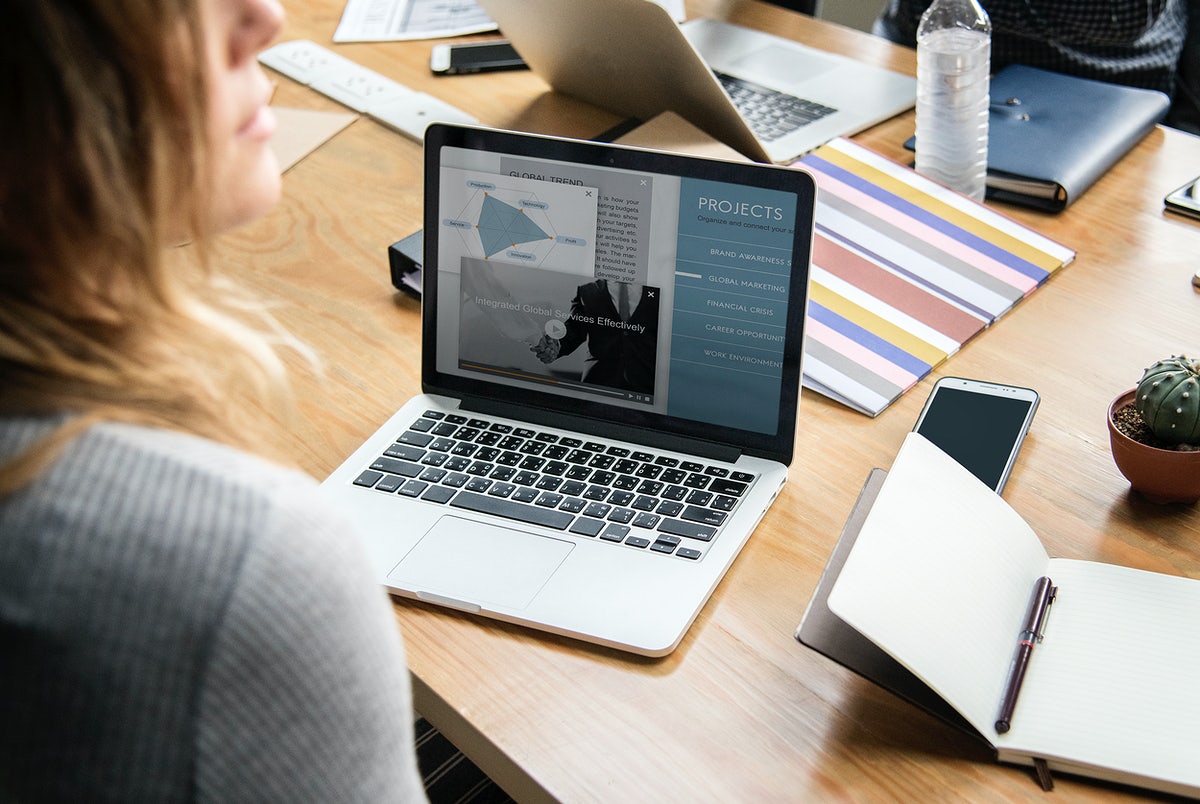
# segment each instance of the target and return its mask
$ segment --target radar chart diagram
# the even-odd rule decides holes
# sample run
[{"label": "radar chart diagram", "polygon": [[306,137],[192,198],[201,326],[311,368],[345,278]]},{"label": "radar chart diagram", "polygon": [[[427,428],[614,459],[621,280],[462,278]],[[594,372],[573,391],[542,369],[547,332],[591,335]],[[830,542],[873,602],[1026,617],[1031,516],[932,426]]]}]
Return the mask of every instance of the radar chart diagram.
[{"label": "radar chart diagram", "polygon": [[598,211],[598,191],[595,187],[523,176],[445,168],[442,173],[440,206],[443,234],[440,241],[443,258],[472,258],[518,264],[584,276],[594,273],[595,248]]},{"label": "radar chart diagram", "polygon": [[553,240],[551,236],[529,218],[522,209],[499,200],[489,193],[485,193],[477,225],[478,232],[485,255],[490,257],[508,248],[543,240]]}]

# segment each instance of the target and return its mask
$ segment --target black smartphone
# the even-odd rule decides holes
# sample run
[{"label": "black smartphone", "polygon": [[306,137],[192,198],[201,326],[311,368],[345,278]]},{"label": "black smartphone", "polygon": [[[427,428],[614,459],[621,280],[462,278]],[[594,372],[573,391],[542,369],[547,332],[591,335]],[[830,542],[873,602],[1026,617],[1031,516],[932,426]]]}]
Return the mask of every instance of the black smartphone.
[{"label": "black smartphone", "polygon": [[955,377],[945,377],[935,384],[915,425],[914,429],[956,460],[981,480],[999,493],[1003,489],[1038,406],[1039,396],[1033,389]]},{"label": "black smartphone", "polygon": [[1165,208],[1170,211],[1193,218],[1200,219],[1200,177],[1169,193],[1164,199]]},{"label": "black smartphone", "polygon": [[485,42],[436,44],[431,48],[430,69],[437,75],[451,75],[503,70],[521,69],[528,67],[513,46],[506,40],[493,40]]}]

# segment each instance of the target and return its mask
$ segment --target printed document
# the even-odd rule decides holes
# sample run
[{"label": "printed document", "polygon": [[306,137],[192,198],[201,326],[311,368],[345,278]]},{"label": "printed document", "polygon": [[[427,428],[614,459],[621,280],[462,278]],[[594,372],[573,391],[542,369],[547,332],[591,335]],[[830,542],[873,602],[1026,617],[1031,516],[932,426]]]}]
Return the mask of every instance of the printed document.
[{"label": "printed document", "polygon": [[[474,0],[348,0],[333,38],[334,42],[377,41],[394,41],[451,37],[496,30],[496,24]],[[685,19],[683,0],[658,0],[678,22]]]}]

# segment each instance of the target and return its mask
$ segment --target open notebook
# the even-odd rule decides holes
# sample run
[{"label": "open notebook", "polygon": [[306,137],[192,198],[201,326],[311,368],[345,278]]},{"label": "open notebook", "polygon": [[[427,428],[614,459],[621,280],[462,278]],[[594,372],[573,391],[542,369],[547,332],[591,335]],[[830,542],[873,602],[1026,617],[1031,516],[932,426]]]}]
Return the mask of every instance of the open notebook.
[{"label": "open notebook", "polygon": [[[913,674],[995,748],[1000,760],[1031,765],[1039,759],[1055,770],[1192,796],[1200,795],[1200,684],[1200,581],[1096,562],[1049,557],[1033,531],[1003,499],[922,436],[909,433],[877,495],[828,598],[829,609]],[[1035,585],[1045,575],[1058,587],[1040,642],[1035,645],[1007,733],[996,730],[1000,707]]]}]

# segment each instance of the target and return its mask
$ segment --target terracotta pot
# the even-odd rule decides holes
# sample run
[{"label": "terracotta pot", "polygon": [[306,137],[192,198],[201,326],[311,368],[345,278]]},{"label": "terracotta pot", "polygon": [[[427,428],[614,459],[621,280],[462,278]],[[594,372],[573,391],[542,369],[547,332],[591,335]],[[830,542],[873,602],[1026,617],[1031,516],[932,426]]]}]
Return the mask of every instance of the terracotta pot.
[{"label": "terracotta pot", "polygon": [[1156,503],[1194,503],[1200,499],[1200,451],[1184,451],[1161,449],[1140,443],[1120,432],[1113,423],[1113,413],[1132,402],[1136,389],[1132,389],[1120,395],[1111,403],[1108,414],[1108,424],[1112,455],[1119,470],[1131,482],[1131,487],[1149,501]]}]

